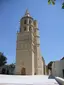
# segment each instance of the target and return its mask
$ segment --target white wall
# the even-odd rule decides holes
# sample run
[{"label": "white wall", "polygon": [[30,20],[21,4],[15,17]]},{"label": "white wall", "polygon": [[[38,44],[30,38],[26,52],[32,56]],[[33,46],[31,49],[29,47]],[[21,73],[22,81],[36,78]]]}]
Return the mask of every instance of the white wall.
[{"label": "white wall", "polygon": [[63,77],[63,73],[64,65],[64,60],[59,60],[61,61],[55,61],[52,65],[52,75],[55,76]]}]

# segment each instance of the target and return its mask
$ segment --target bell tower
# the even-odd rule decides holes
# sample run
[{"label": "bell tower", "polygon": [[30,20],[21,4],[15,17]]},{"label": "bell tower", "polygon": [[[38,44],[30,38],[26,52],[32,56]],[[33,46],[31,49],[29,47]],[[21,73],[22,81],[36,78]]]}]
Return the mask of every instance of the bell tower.
[{"label": "bell tower", "polygon": [[16,74],[27,75],[35,75],[33,74],[38,75],[42,75],[44,72],[44,66],[43,68],[44,64],[40,53],[40,41],[39,37],[40,39],[39,33],[38,24],[36,20],[35,20],[31,17],[29,12],[27,11],[29,10],[26,10],[25,15],[21,18],[20,23],[20,29],[18,33],[17,34],[16,50]]},{"label": "bell tower", "polygon": [[28,11],[29,10],[26,10],[25,15],[21,18],[20,23],[20,29],[18,33],[17,34],[16,50],[16,71],[15,69],[16,73],[16,74],[27,75],[34,75],[34,54],[33,41],[32,43],[33,39],[33,19],[30,15]]}]

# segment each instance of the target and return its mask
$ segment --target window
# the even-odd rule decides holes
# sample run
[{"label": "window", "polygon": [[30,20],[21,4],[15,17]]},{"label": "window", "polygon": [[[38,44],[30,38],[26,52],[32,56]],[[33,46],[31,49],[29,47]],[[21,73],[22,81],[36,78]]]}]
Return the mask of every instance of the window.
[{"label": "window", "polygon": [[31,20],[29,20],[29,24],[31,24]]},{"label": "window", "polygon": [[28,23],[26,22],[28,21],[24,20],[24,24]]},{"label": "window", "polygon": [[29,32],[31,29],[31,27],[29,27]]},{"label": "window", "polygon": [[26,27],[24,27],[24,31],[26,31]]}]

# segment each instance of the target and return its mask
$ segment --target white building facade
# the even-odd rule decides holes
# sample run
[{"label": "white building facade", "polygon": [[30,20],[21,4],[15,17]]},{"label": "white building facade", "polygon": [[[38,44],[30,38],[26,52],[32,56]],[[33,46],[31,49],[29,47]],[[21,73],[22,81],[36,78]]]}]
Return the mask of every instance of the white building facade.
[{"label": "white building facade", "polygon": [[52,67],[52,75],[55,76],[62,77],[63,79],[64,75],[64,60],[59,60],[61,61],[57,61],[53,62]]}]

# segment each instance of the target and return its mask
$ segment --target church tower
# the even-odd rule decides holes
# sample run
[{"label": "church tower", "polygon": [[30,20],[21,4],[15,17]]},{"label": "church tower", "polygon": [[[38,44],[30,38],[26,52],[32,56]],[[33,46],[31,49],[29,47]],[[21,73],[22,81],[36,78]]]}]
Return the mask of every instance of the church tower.
[{"label": "church tower", "polygon": [[26,10],[25,15],[21,18],[20,23],[20,30],[17,34],[16,50],[16,74],[27,75],[42,74],[43,74],[43,63],[42,58],[40,54],[40,48],[39,33],[37,21],[32,18],[29,13],[28,10]]}]

